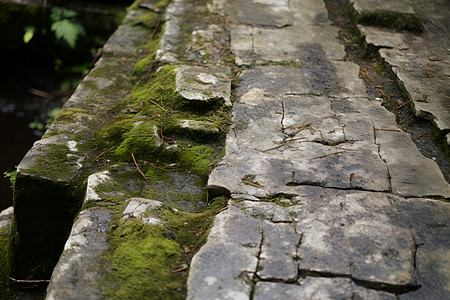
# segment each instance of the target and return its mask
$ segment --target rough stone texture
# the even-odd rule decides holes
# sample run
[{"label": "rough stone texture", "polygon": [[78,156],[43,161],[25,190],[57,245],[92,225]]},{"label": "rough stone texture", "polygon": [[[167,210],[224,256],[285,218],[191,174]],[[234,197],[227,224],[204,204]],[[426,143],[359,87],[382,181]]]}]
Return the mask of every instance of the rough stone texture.
[{"label": "rough stone texture", "polygon": [[373,12],[377,11],[386,12],[393,12],[401,14],[414,14],[414,9],[405,1],[397,1],[375,0],[364,0],[366,1],[358,0],[350,0],[353,4],[356,11],[361,14],[368,12]]},{"label": "rough stone texture", "polygon": [[143,223],[149,225],[162,225],[165,223],[155,214],[151,212],[161,207],[163,204],[162,202],[148,199],[140,198],[131,198],[127,200],[128,204],[122,214],[122,219],[137,218]]},{"label": "rough stone texture", "polygon": [[377,299],[381,300],[396,299],[394,295],[382,292],[366,289],[358,286],[351,282],[351,280],[343,278],[319,278],[309,277],[298,281],[298,285],[289,284],[278,282],[259,282],[256,284],[255,291],[254,300],[272,300],[281,299],[285,300],[308,299]]},{"label": "rough stone texture", "polygon": [[195,272],[191,272],[188,279],[188,287],[189,287],[187,299],[225,299],[229,300],[240,299],[248,299],[251,291],[251,283],[257,267],[259,251],[261,243],[261,235],[262,221],[256,218],[248,216],[238,207],[232,206],[227,210],[216,217],[213,227],[208,236],[208,241],[194,257],[191,263],[191,270],[195,270]]},{"label": "rough stone texture", "polygon": [[100,275],[97,270],[100,259],[100,255],[109,248],[107,241],[107,236],[111,219],[111,213],[108,209],[95,208],[82,211],[79,215],[73,227],[69,238],[64,247],[64,252],[55,268],[49,285],[47,289],[46,300],[61,299],[100,299],[102,294],[99,285]]},{"label": "rough stone texture", "polygon": [[224,101],[227,106],[231,106],[230,94],[231,96],[231,70],[229,67],[221,66],[193,66],[185,65],[176,69],[176,91],[180,93],[183,98],[193,101],[203,101],[220,100]]},{"label": "rough stone texture", "polygon": [[14,208],[11,206],[0,212],[0,229],[1,229],[5,228],[8,232],[10,231],[10,227],[12,220],[13,216]]},{"label": "rough stone texture", "polygon": [[[390,191],[405,196],[450,196],[450,188],[435,162],[422,156],[408,135],[395,127],[395,116],[384,109],[380,103],[361,98],[365,93],[355,68],[350,68],[342,62],[328,63],[330,67],[329,71],[322,64],[322,70],[276,66],[261,66],[242,72],[232,119],[234,123],[232,134],[228,135],[226,144],[227,152],[225,158],[211,173],[208,183],[212,190],[221,187],[233,194],[247,193],[257,196],[276,194],[280,186],[306,184],[348,189],[352,188],[375,191]],[[260,188],[243,183],[250,176]],[[334,70],[338,70],[343,76],[336,77]],[[333,96],[324,95],[325,91]]]},{"label": "rough stone texture", "polygon": [[281,28],[292,24],[292,11],[288,0],[254,0],[250,1],[242,0],[214,0],[212,4],[209,7],[210,11],[224,15],[226,15],[231,23],[242,23],[249,24],[253,26],[268,26]]},{"label": "rough stone texture", "polygon": [[399,299],[423,299],[427,298],[442,299],[447,298],[450,294],[450,275],[447,268],[450,264],[450,251],[446,250],[450,248],[450,228],[449,226],[450,204],[435,200],[411,198],[406,200],[393,198],[393,204],[399,214],[401,219],[411,227],[417,248],[415,258],[417,283],[423,287],[418,290],[401,295]]},{"label": "rough stone texture", "polygon": [[[206,244],[193,259],[188,285],[189,299],[220,299],[233,296],[237,299],[395,299],[446,298],[448,276],[444,270],[448,263],[448,220],[450,216],[448,203],[420,198],[405,198],[431,196],[450,197],[450,187],[434,162],[422,156],[409,136],[397,127],[395,116],[384,108],[380,102],[368,99],[357,65],[343,61],[334,28],[329,24],[323,2],[294,0],[289,3],[293,13],[292,25],[280,28],[273,26],[255,26],[243,12],[238,22],[230,24],[231,46],[237,65],[247,66],[239,76],[236,102],[233,108],[233,124],[226,140],[226,155],[211,173],[208,183],[211,192],[231,196],[233,205],[218,215]],[[400,32],[384,40],[386,29],[360,27],[372,44],[410,49],[408,35]],[[260,251],[249,256],[247,248],[237,246],[228,251],[228,243],[217,237],[219,231],[228,238],[231,230],[236,239],[261,238]],[[249,226],[237,220],[260,220],[257,238],[247,231]],[[228,1],[213,1],[209,9],[227,12]],[[248,284],[240,281],[243,273],[250,274],[255,288],[249,294]],[[406,5],[401,13],[412,14],[411,6]],[[227,270],[212,274],[214,268]],[[388,9],[399,12],[393,3]],[[317,40],[317,31],[323,35]],[[234,264],[237,256],[240,264]]]},{"label": "rough stone texture", "polygon": [[405,29],[417,31],[423,31],[423,26],[421,21],[415,13],[413,7],[409,5],[408,1],[399,0],[395,1],[383,0],[349,0],[352,5],[354,10],[358,17],[358,21],[365,24],[386,27],[394,27],[401,30]]},{"label": "rough stone texture", "polygon": [[[137,50],[134,44],[137,40],[143,40],[147,38],[149,34],[147,30],[138,28],[129,24],[121,24],[117,29],[113,35],[109,38],[108,42],[104,45],[103,50],[103,55],[106,56],[116,55],[127,56],[132,56],[136,55]],[[144,12],[132,11],[125,18],[124,22],[132,22],[132,20],[144,14]]]},{"label": "rough stone texture", "polygon": [[[367,44],[381,47],[379,53],[395,74],[400,85],[410,98],[415,100],[412,104],[416,115],[430,120],[441,130],[445,132],[450,130],[450,114],[448,94],[450,93],[449,87],[450,65],[447,46],[450,40],[448,32],[449,25],[448,16],[450,12],[447,4],[438,0],[429,1],[425,3],[421,1],[409,0],[408,6],[413,7],[428,29],[420,35],[407,32],[397,33],[393,28],[383,29],[367,26],[357,26],[365,37]],[[449,143],[450,136],[446,135]],[[397,1],[388,3],[402,3]]]},{"label": "rough stone texture", "polygon": [[367,282],[374,282],[392,285],[408,285],[412,284],[414,268],[414,254],[415,248],[414,239],[409,228],[398,222],[395,217],[395,211],[391,204],[387,194],[367,193],[328,193],[326,204],[318,197],[311,199],[304,199],[299,206],[290,207],[296,216],[296,228],[298,232],[302,232],[303,236],[298,255],[300,259],[299,269],[315,273],[347,275],[355,279]]},{"label": "rough stone texture", "polygon": [[[398,129],[394,116],[378,102],[368,99],[363,81],[358,77],[358,66],[344,60],[344,47],[337,39],[338,30],[330,24],[323,0],[276,0],[214,0],[209,6],[210,10],[230,18],[223,19],[231,38],[230,44],[237,65],[245,65],[238,78],[232,125],[226,141],[226,155],[212,172],[208,181],[210,196],[223,194],[231,198],[228,208],[217,215],[206,243],[192,259],[188,279],[188,299],[340,299],[399,299],[448,298],[450,280],[448,270],[450,247],[449,227],[450,207],[448,203],[424,198],[406,198],[427,196],[450,197],[449,187],[435,163],[419,154],[409,136]],[[107,249],[106,235],[111,213],[103,208],[91,208],[83,211],[73,229],[49,286],[48,299],[74,299],[69,292],[77,291],[77,298],[100,299],[100,290],[93,285],[99,278],[94,269],[102,252]],[[88,178],[88,205],[114,205],[129,200],[120,218],[137,218],[155,225],[162,223],[155,213],[162,203],[173,203],[171,197],[198,193],[200,188],[192,183],[199,178],[192,174],[168,173],[166,181],[146,183],[127,180],[125,187],[133,192],[144,192],[150,183],[158,193],[153,199],[133,198],[118,188],[120,174],[136,167],[131,165],[110,166],[108,173],[99,170]],[[201,100],[215,92],[230,106],[230,69],[216,64],[199,66],[193,63],[208,61],[198,48],[182,49],[184,15],[195,7],[178,0],[168,7],[158,56],[164,64],[184,61],[178,70],[177,82],[196,83],[185,95]],[[94,69],[64,108],[79,108],[92,92],[91,83],[107,91],[117,87],[114,80],[103,79]],[[224,27],[214,25],[196,28],[187,44],[206,41],[212,46],[214,37],[223,38]],[[53,137],[49,135],[35,149],[55,140],[66,148],[74,166],[85,163],[74,156],[81,147],[71,135]],[[73,115],[80,124],[55,124],[51,130],[68,129],[85,130],[89,115],[79,111]],[[410,51],[409,36],[399,34],[385,41],[386,47],[401,47],[391,51]],[[90,107],[100,110],[103,102],[112,103],[121,96],[112,92],[106,95],[93,97]],[[385,31],[362,28],[370,41],[381,45]],[[95,67],[121,68],[126,63],[103,59]],[[200,204],[182,201],[175,204],[195,212]],[[95,182],[110,185],[110,191],[95,190]],[[205,92],[205,86],[216,84],[215,89]],[[116,72],[116,78],[131,73]],[[109,42],[124,41],[120,37]],[[192,129],[192,120],[185,120]]]},{"label": "rough stone texture", "polygon": [[297,255],[297,251],[296,247],[300,240],[301,236],[295,232],[294,227],[290,224],[275,224],[269,221],[265,220],[263,224],[263,230],[264,234],[263,239],[260,256],[259,267],[256,274],[262,279],[276,279],[285,281],[294,280],[297,278],[297,265],[294,259]]}]

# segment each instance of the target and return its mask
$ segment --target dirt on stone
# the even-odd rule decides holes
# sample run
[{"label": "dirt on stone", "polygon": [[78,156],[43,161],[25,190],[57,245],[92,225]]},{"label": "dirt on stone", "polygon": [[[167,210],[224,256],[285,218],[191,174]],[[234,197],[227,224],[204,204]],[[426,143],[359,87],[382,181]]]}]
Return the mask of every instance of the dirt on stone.
[{"label": "dirt on stone", "polygon": [[450,149],[440,131],[429,121],[425,119],[416,117],[408,101],[410,100],[400,89],[396,82],[396,77],[389,67],[380,56],[376,47],[370,45],[366,45],[364,40],[359,34],[358,30],[352,21],[348,11],[345,10],[347,0],[325,0],[329,15],[329,18],[339,30],[339,37],[345,46],[347,55],[346,60],[356,63],[360,68],[360,77],[365,81],[368,97],[377,101],[382,101],[384,107],[396,115],[397,122],[400,129],[410,134],[417,147],[424,156],[433,160],[437,163],[443,174],[447,182],[450,182]]}]

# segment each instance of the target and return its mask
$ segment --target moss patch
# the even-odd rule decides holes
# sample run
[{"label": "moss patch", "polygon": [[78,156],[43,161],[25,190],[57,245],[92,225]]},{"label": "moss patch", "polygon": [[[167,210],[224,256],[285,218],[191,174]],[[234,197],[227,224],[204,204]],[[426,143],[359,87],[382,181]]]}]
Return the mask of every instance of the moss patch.
[{"label": "moss patch", "polygon": [[148,298],[150,294],[155,299],[186,299],[186,283],[188,272],[188,266],[191,258],[205,242],[209,228],[217,211],[227,203],[227,199],[220,199],[204,212],[195,214],[178,211],[166,206],[162,207],[157,214],[166,222],[166,226],[154,225],[145,225],[135,220],[115,220],[109,236],[111,248],[105,255],[105,260],[110,261],[110,265],[106,266],[108,270],[101,284],[109,288],[103,292],[112,299],[141,299]]},{"label": "moss patch", "polygon": [[209,174],[210,165],[212,160],[212,157],[214,153],[214,149],[206,146],[197,146],[183,150],[180,156],[180,162],[182,166],[190,170],[202,178],[206,180]]}]

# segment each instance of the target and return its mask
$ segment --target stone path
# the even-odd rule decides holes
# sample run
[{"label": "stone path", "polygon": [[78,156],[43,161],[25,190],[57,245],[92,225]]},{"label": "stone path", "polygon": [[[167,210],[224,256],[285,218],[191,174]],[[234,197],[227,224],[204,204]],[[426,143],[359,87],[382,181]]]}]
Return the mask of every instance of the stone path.
[{"label": "stone path", "polygon": [[[193,258],[188,284],[188,299],[335,299],[339,298],[386,299],[441,299],[449,296],[450,233],[449,229],[450,209],[449,203],[428,199],[427,196],[450,197],[450,187],[433,161],[422,156],[408,135],[397,128],[395,117],[378,102],[368,98],[356,65],[344,60],[345,50],[338,40],[336,30],[327,18],[327,11],[322,1],[216,1],[211,5],[229,18],[232,50],[239,66],[247,66],[240,75],[233,112],[233,126],[227,137],[225,157],[210,175],[208,185],[211,190],[228,191],[231,197],[228,210],[217,216],[206,245]],[[385,49],[383,53],[396,50]]]},{"label": "stone path", "polygon": [[[213,0],[207,4],[189,0],[174,0],[165,10],[163,32],[155,56],[158,64],[155,79],[172,67],[174,85],[160,86],[166,95],[201,106],[212,101],[223,101],[222,109],[232,108],[232,123],[226,136],[225,155],[209,174],[207,185],[209,200],[228,198],[228,207],[219,210],[206,242],[192,258],[189,268],[168,264],[164,272],[187,277],[187,299],[442,299],[450,298],[450,204],[450,187],[435,162],[420,154],[409,135],[397,127],[395,116],[384,108],[381,102],[369,98],[357,65],[349,61],[322,0]],[[205,203],[173,200],[170,196],[185,195],[198,199],[206,190],[195,185],[206,173],[196,173],[194,168],[167,173],[166,180],[144,180],[135,168],[146,162],[116,161],[119,153],[112,157],[96,148],[94,128],[105,135],[110,134],[103,121],[117,113],[125,121],[117,134],[131,145],[133,138],[144,138],[146,149],[138,154],[181,156],[193,146],[184,143],[183,136],[198,135],[219,139],[222,129],[215,125],[223,121],[193,114],[194,109],[165,111],[163,97],[137,102],[128,92],[140,93],[130,78],[154,61],[147,42],[154,39],[159,24],[145,28],[149,11],[134,7],[104,48],[103,57],[78,88],[42,140],[35,144],[18,168],[12,239],[14,255],[11,260],[17,279],[45,279],[52,273],[46,299],[74,299],[133,298],[137,290],[147,296],[145,288],[156,280],[154,273],[134,276],[140,266],[134,265],[131,273],[124,273],[118,260],[147,253],[155,242],[164,241],[167,253],[190,253],[185,244],[175,244],[174,232],[166,228],[170,217],[189,219],[181,227],[187,227],[196,215],[185,212],[204,209]],[[368,44],[384,47],[379,52],[413,99],[416,88],[429,96],[415,103],[417,113],[427,116],[446,132],[445,96],[448,76],[427,76],[436,88],[429,92],[422,76],[428,60],[434,70],[427,75],[448,74],[447,57],[439,42],[435,52],[416,51],[417,44],[436,41],[435,31],[445,19],[432,12],[432,5],[425,13],[427,33],[396,33],[365,23],[358,26]],[[407,30],[420,30],[424,16],[414,14],[422,5],[416,0],[391,2],[352,0],[347,5],[364,22],[370,22],[376,2],[388,18],[405,17]],[[113,253],[121,244],[129,243],[134,232],[133,228],[161,235],[160,240],[131,240],[140,246]],[[166,118],[180,113],[184,118],[172,123],[171,131],[182,133],[169,143],[170,132],[165,122],[156,123],[164,110]],[[176,297],[186,286],[182,283],[160,293]],[[200,224],[189,231],[198,241],[208,229]],[[154,80],[143,76],[137,86],[145,86]],[[126,107],[114,106],[122,99],[130,99]],[[412,55],[411,64],[421,64],[419,70],[403,59]],[[59,259],[52,254],[55,249],[63,252]],[[163,165],[180,167],[179,162]],[[119,241],[112,241],[115,234],[121,236]]]}]

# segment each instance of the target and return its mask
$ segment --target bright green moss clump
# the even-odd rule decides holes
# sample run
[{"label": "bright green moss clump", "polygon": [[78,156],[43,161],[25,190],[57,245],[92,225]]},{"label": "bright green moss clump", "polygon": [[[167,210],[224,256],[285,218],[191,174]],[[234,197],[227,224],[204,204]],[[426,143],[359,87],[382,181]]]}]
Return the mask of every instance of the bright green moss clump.
[{"label": "bright green moss clump", "polygon": [[182,153],[180,157],[180,162],[185,168],[189,169],[194,173],[204,179],[208,178],[211,160],[211,156],[216,152],[212,148],[205,146],[196,146],[191,148],[185,149]]},{"label": "bright green moss clump", "polygon": [[145,225],[135,220],[126,222],[121,221],[117,229],[112,232],[111,239],[111,248],[115,250],[110,254],[111,258],[111,270],[113,270],[108,281],[112,281],[116,282],[115,286],[106,293],[112,299],[145,299],[152,295],[165,295],[165,299],[176,298],[176,289],[182,287],[182,283],[177,279],[177,275],[169,271],[176,268],[175,264],[181,257],[179,246],[174,240],[164,237],[162,227]]},{"label": "bright green moss clump", "polygon": [[188,266],[193,254],[197,252],[205,242],[210,227],[217,212],[227,204],[227,200],[220,198],[215,201],[208,209],[201,213],[187,213],[164,206],[156,212],[166,225],[146,225],[135,219],[123,220],[115,220],[110,233],[110,249],[105,255],[106,261],[110,261],[102,285],[106,287],[104,294],[112,299],[186,299],[186,282],[188,274]]}]

